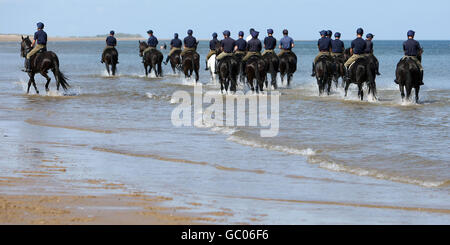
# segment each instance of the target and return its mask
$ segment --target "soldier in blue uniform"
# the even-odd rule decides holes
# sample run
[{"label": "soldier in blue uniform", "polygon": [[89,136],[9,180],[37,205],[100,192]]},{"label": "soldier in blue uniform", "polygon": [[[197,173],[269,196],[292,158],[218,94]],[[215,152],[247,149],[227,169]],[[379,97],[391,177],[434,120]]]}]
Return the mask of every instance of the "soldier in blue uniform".
[{"label": "soldier in blue uniform", "polygon": [[143,59],[142,63],[144,63],[145,59],[145,54],[151,50],[155,50],[159,42],[157,38],[153,35],[153,31],[151,30],[150,29],[147,33],[149,37],[147,42],[148,46],[143,52]]},{"label": "soldier in blue uniform", "polygon": [[218,35],[218,34],[214,32],[212,35],[213,39],[211,41],[210,39],[209,46],[210,50],[206,57],[205,63],[206,61],[206,66],[205,70],[208,70],[208,61],[211,57],[212,55],[216,54],[216,45],[221,42],[217,39]]},{"label": "soldier in blue uniform", "polygon": [[193,32],[192,30],[188,30],[187,32],[188,36],[184,38],[184,49],[181,54],[182,58],[187,52],[195,52],[197,48],[198,43],[195,37],[193,37]]},{"label": "soldier in blue uniform", "polygon": [[236,41],[229,36],[231,35],[230,31],[227,30],[223,32],[224,38],[221,42],[221,47],[222,53],[219,54],[216,58],[217,61],[219,61],[224,58],[228,56],[232,56],[234,51],[237,50]]},{"label": "soldier in blue uniform", "polygon": [[238,40],[236,40],[236,44],[237,48],[235,52],[235,54],[238,54],[245,55],[247,50],[247,42],[248,41],[244,40],[244,32],[242,31],[240,31],[238,35]]},{"label": "soldier in blue uniform", "polygon": [[265,49],[262,55],[263,56],[268,53],[275,53],[274,50],[276,47],[277,40],[273,37],[273,32],[275,32],[271,29],[268,29],[267,31],[268,35],[269,36],[264,39],[264,47]]},{"label": "soldier in blue uniform", "polygon": [[[111,48],[115,48],[117,45],[117,41],[115,37],[114,38],[115,33],[112,29],[110,32],[110,34],[106,39],[106,46],[103,51],[103,54],[107,49]],[[101,64],[102,63],[104,63],[104,58],[102,54]],[[117,60],[117,64],[119,63]]]},{"label": "soldier in blue uniform", "polygon": [[[423,80],[423,74],[424,70],[420,60],[419,60],[418,56],[422,56],[423,50],[419,42],[414,39],[415,35],[414,31],[411,30],[407,32],[408,40],[403,43],[404,57],[401,59],[405,59],[407,58],[411,59],[415,62],[418,67],[420,71],[420,85],[424,85]],[[394,81],[397,83],[398,85],[398,81]]]},{"label": "soldier in blue uniform", "polygon": [[176,51],[181,50],[182,45],[182,41],[179,38],[179,37],[178,33],[174,33],[174,38],[172,39],[170,43],[171,49],[164,63],[166,66],[169,60],[170,60],[170,56]]},{"label": "soldier in blue uniform", "polygon": [[318,44],[319,54],[315,57],[312,68],[312,72],[311,76],[315,77],[315,64],[316,64],[318,59],[323,56],[330,56],[331,47],[331,39],[327,38],[327,31],[324,30],[320,32],[321,37],[318,41]]},{"label": "soldier in blue uniform", "polygon": [[47,39],[47,35],[45,31],[43,30],[44,28],[44,24],[40,22],[38,23],[37,24],[37,31],[34,35],[34,39],[31,46],[33,48],[26,56],[25,64],[25,68],[21,71],[27,72],[31,72],[31,60],[30,62],[31,57],[43,49],[46,49]]},{"label": "soldier in blue uniform", "polygon": [[260,40],[258,39],[259,33],[258,31],[254,31],[250,34],[252,35],[252,39],[247,43],[248,51],[246,55],[243,59],[243,62],[246,62],[250,57],[255,55],[260,56],[261,56],[262,44]]},{"label": "soldier in blue uniform", "polygon": [[335,38],[334,40],[331,40],[332,53],[330,54],[334,57],[337,57],[343,55],[345,50],[345,46],[343,42],[343,41],[340,40],[341,36],[341,33],[337,32],[336,31],[335,36],[334,34]]},{"label": "soldier in blue uniform", "polygon": [[358,59],[364,57],[365,51],[367,47],[367,43],[362,39],[362,34],[363,36],[364,32],[362,28],[359,28],[357,31],[357,38],[351,42],[351,49],[350,51],[352,55],[347,61],[345,64],[346,69],[347,68]]},{"label": "soldier in blue uniform", "polygon": [[281,50],[278,55],[279,57],[283,55],[283,54],[287,52],[291,52],[292,48],[295,48],[294,41],[291,37],[288,36],[288,30],[286,29],[284,30],[283,31],[283,37],[280,41],[279,49]]}]

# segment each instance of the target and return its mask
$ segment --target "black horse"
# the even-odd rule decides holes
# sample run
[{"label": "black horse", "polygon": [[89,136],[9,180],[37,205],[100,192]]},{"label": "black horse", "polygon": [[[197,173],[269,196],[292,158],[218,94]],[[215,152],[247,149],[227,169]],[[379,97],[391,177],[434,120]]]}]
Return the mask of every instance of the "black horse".
[{"label": "black horse", "polygon": [[183,55],[182,60],[182,65],[184,73],[186,78],[190,78],[195,71],[195,79],[197,83],[199,79],[200,60],[200,56],[197,52],[193,51],[188,51]]},{"label": "black horse", "polygon": [[[59,60],[57,56],[54,52],[44,50],[39,52],[30,58],[31,68],[31,72],[28,73],[30,79],[28,83],[27,94],[29,93],[30,87],[32,83],[37,94],[39,94],[35,81],[34,77],[36,73],[39,73],[47,79],[45,86],[46,91],[49,92],[49,86],[51,79],[48,75],[48,70],[51,70],[55,76],[57,88],[58,92],[61,85],[65,91],[71,86],[67,83],[67,79],[64,74],[60,71],[59,66]],[[27,53],[32,49],[31,45],[32,43],[28,36],[25,39],[22,35],[21,50],[21,56],[26,57]]]},{"label": "black horse", "polygon": [[[279,70],[279,57],[274,53],[266,53],[263,57],[266,64],[266,72],[271,75],[271,84],[276,90],[277,88],[277,74]],[[266,78],[265,83],[267,89],[268,87],[268,77],[266,74]]]},{"label": "black horse", "polygon": [[[153,68],[157,77],[163,77],[162,70],[163,54],[159,51],[155,49],[153,49],[145,53],[144,61],[145,73],[147,77],[148,77],[149,72],[150,74]],[[148,48],[148,44],[144,42],[139,41],[139,52],[141,57],[143,57],[143,53],[146,48]]]},{"label": "black horse", "polygon": [[239,73],[239,64],[237,60],[234,56],[228,56],[220,60],[218,64],[218,68],[219,78],[221,86],[221,92],[227,92],[230,85],[230,91],[234,93],[236,92],[237,86],[237,77]]},{"label": "black horse", "polygon": [[292,52],[287,52],[281,55],[280,57],[279,70],[282,83],[284,83],[284,76],[287,75],[287,83],[289,88],[294,73],[296,72],[297,68],[297,57],[295,53],[291,51]]},{"label": "black horse", "polygon": [[338,85],[339,85],[339,78],[341,78],[343,82],[340,84],[342,84],[342,87],[344,87],[344,81],[343,81],[345,76],[345,69],[344,65],[345,63],[348,59],[346,55],[344,54],[336,56],[333,57],[333,80],[337,89]]},{"label": "black horse", "polygon": [[169,56],[170,64],[174,74],[176,74],[176,69],[181,70],[181,64],[182,66],[181,57],[181,50],[176,50]]},{"label": "black horse", "polygon": [[245,53],[235,53],[234,55],[235,59],[238,63],[238,68],[239,80],[241,84],[244,84],[245,82],[245,78],[246,76],[245,71],[245,67],[243,61],[242,61],[245,55]]},{"label": "black horse", "polygon": [[253,56],[252,56],[246,61],[246,65],[245,70],[247,77],[247,81],[250,86],[252,91],[255,91],[254,80],[256,79],[257,84],[256,85],[256,92],[259,93],[259,91],[263,92],[264,83],[266,80],[267,73],[266,68],[266,63],[262,57],[255,55]]},{"label": "black horse", "polygon": [[[102,60],[105,64],[108,74],[110,76],[112,71],[112,75],[115,76],[116,70],[116,66],[118,63],[118,52],[116,48],[108,48],[106,49],[105,49],[102,55]],[[111,67],[111,72],[110,69],[110,65]]]},{"label": "black horse", "polygon": [[349,79],[345,85],[345,96],[347,96],[348,89],[351,83],[357,84],[358,88],[358,95],[362,102],[364,97],[363,86],[364,83],[367,83],[369,89],[368,93],[371,94],[376,99],[376,85],[375,81],[376,73],[376,68],[373,62],[368,61],[367,57],[356,60],[350,67],[348,72],[349,74]]},{"label": "black horse", "polygon": [[332,61],[330,57],[328,56],[320,56],[315,65],[315,70],[317,82],[319,90],[319,95],[322,95],[324,92],[326,88],[327,90],[327,94],[330,95],[331,85],[333,74]]},{"label": "black horse", "polygon": [[[405,87],[406,89],[406,96],[407,100],[410,100],[412,89],[415,88],[416,102],[417,103],[419,102],[420,80],[421,76],[421,72],[415,61],[409,58],[404,58],[399,61],[397,65],[396,72],[396,81],[398,82],[401,95],[403,102],[405,98]],[[419,56],[419,61],[421,58]]]}]

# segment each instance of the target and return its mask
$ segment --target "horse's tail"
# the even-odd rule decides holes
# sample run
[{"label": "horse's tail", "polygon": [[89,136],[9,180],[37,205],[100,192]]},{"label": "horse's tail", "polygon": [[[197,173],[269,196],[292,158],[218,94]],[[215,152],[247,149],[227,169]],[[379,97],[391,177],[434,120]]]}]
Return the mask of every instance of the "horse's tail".
[{"label": "horse's tail", "polygon": [[260,66],[258,65],[260,65],[258,61],[256,62],[254,63],[256,63],[255,72],[255,76],[258,82],[261,80],[260,71],[259,72]]},{"label": "horse's tail", "polygon": [[58,59],[56,59],[53,61],[54,65],[54,69],[53,71],[57,80],[57,81],[63,88],[66,91],[70,86],[67,81],[69,79],[60,71],[59,67],[59,63]]}]

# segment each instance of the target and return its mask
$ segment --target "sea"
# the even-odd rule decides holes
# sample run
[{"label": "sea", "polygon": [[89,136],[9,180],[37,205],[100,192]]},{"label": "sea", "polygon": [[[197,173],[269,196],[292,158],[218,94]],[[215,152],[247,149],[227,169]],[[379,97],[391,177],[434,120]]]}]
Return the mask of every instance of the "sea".
[{"label": "sea", "polygon": [[[347,98],[340,86],[332,88],[331,95],[319,96],[316,80],[311,76],[312,62],[317,53],[316,41],[296,41],[294,51],[298,57],[298,68],[289,87],[278,78],[279,90],[269,89],[260,95],[250,94],[248,86],[239,83],[238,89],[247,95],[220,94],[220,83],[212,79],[209,71],[205,71],[205,57],[208,52],[208,41],[200,42],[198,51],[201,56],[199,83],[179,73],[174,74],[169,66],[163,66],[163,78],[157,78],[153,73],[146,77],[136,41],[118,41],[119,62],[117,76],[109,76],[100,60],[105,45],[103,41],[71,41],[49,42],[47,48],[58,55],[62,72],[68,77],[71,89],[57,92],[53,75],[48,94],[44,90],[45,79],[38,74],[36,80],[40,94],[26,94],[28,75],[21,71],[24,61],[20,54],[20,42],[0,42],[0,176],[22,176],[19,170],[31,170],[49,159],[57,159],[67,165],[67,171],[53,177],[64,185],[63,191],[76,194],[91,193],[105,195],[118,190],[95,190],[72,184],[78,180],[99,179],[123,184],[133,191],[170,197],[163,205],[191,207],[189,211],[195,215],[213,217],[218,224],[450,224],[450,123],[450,41],[420,41],[423,47],[424,85],[421,89],[419,102],[402,101],[398,85],[394,84],[396,63],[402,58],[402,41],[374,41],[374,53],[379,60],[381,76],[376,77],[377,98],[358,99],[356,86],[351,86]],[[177,91],[191,96],[193,109],[195,89],[221,96],[224,101],[241,96],[265,97],[269,103],[275,91],[279,94],[278,133],[273,137],[261,137],[262,126],[193,124],[185,126],[173,125],[172,112],[181,105],[173,96]],[[11,187],[1,192],[15,193],[36,192],[33,188],[26,190]],[[192,121],[198,111],[192,109]],[[51,185],[38,188],[44,192]],[[165,58],[169,50],[162,50]]]}]

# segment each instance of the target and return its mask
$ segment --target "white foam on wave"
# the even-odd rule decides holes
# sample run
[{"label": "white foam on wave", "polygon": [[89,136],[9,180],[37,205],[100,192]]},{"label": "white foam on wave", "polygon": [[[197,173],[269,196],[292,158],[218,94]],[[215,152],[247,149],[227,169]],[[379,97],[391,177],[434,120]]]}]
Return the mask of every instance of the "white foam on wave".
[{"label": "white foam on wave", "polygon": [[227,140],[243,145],[248,146],[259,148],[263,148],[269,150],[277,151],[295,155],[308,156],[314,156],[316,153],[313,149],[309,148],[303,149],[299,149],[286,146],[277,145],[273,145],[264,143],[262,143],[252,140],[245,139],[241,137],[232,135],[232,136],[228,137]]},{"label": "white foam on wave", "polygon": [[430,188],[435,187],[440,187],[446,184],[448,181],[430,181],[417,179],[406,176],[393,175],[381,172],[377,170],[371,170],[355,167],[351,167],[331,161],[316,159],[309,159],[308,161],[313,164],[318,164],[320,168],[330,170],[336,172],[341,172],[348,173],[360,176],[365,176],[372,177],[378,179],[409,184],[413,184],[421,186]]}]

